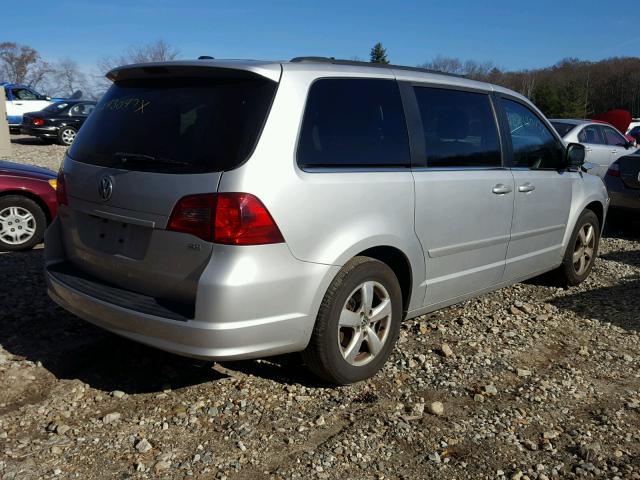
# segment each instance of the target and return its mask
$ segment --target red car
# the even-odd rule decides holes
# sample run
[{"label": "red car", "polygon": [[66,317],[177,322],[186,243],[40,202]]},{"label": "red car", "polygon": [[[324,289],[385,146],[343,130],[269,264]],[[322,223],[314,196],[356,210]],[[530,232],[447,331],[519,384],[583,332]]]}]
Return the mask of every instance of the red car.
[{"label": "red car", "polygon": [[43,240],[45,230],[57,213],[56,191],[56,173],[50,170],[29,165],[19,164],[0,160],[0,250],[9,251],[27,250],[32,248]]}]

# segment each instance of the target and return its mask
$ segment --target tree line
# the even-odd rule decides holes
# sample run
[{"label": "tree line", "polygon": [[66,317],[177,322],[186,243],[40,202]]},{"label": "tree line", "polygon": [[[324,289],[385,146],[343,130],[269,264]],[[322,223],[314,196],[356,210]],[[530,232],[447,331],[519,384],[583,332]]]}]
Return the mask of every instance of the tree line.
[{"label": "tree line", "polygon": [[515,71],[504,71],[490,62],[464,61],[456,58],[444,57],[437,58],[420,66],[429,69],[463,75],[469,78],[497,84],[518,92],[532,100],[549,118],[587,118],[614,109],[628,110],[635,117],[640,116],[640,57],[614,57],[595,62],[569,58],[564,59],[552,66],[544,68]]},{"label": "tree line", "polygon": [[[594,62],[570,58],[563,59],[551,67],[513,71],[502,69],[490,61],[482,62],[451,57],[439,56],[418,66],[431,70],[462,75],[469,78],[497,84],[516,91],[529,98],[549,117],[586,118],[613,109],[629,110],[634,117],[640,117],[640,57],[616,57]],[[173,60],[180,57],[180,52],[161,38],[148,44],[132,47],[116,55],[98,59],[92,72],[83,71],[73,59],[66,58],[56,62],[45,61],[33,47],[12,42],[0,42],[0,81],[30,85],[39,92],[55,96],[68,96],[80,89],[87,98],[98,98],[108,86],[103,74],[112,68],[122,64]],[[370,61],[376,63],[389,63],[387,51],[379,41],[370,51]]]}]

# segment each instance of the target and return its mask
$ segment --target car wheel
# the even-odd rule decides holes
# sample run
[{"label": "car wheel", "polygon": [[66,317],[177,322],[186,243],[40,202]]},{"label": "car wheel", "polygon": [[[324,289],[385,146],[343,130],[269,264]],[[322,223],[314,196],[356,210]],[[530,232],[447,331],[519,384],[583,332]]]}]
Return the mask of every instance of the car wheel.
[{"label": "car wheel", "polygon": [[584,210],[580,216],[573,231],[561,265],[557,271],[558,279],[563,286],[576,286],[583,282],[589,275],[594,263],[598,250],[600,235],[600,224],[598,218],[592,210]]},{"label": "car wheel", "polygon": [[10,195],[11,196],[0,197],[0,249],[7,251],[17,251],[30,249],[42,241],[47,224],[46,217],[41,207],[33,200],[24,196]]},{"label": "car wheel", "polygon": [[63,127],[58,134],[58,140],[60,144],[67,146],[71,145],[75,139],[77,132],[74,128],[70,127]]},{"label": "car wheel", "polygon": [[327,290],[318,314],[310,342],[303,354],[303,358],[308,367],[321,378],[335,384],[349,384],[371,377],[384,365],[396,343],[402,318],[402,297],[399,282],[393,271],[386,264],[368,257],[355,257],[342,268]]}]

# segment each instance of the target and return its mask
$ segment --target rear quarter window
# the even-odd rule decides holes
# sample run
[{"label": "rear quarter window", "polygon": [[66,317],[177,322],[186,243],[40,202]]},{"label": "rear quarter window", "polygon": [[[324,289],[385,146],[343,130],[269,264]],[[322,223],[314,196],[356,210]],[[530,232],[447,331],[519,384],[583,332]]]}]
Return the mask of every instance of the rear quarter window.
[{"label": "rear quarter window", "polygon": [[114,83],[85,122],[69,152],[71,158],[79,162],[125,169],[173,173],[200,173],[229,170],[243,163],[253,150],[260,134],[276,90],[277,83],[264,78],[217,78],[188,78],[124,80]]},{"label": "rear quarter window", "polygon": [[320,79],[313,83],[309,91],[298,147],[297,160],[300,167],[410,167],[410,158],[407,128],[398,85],[394,80],[376,79]]}]

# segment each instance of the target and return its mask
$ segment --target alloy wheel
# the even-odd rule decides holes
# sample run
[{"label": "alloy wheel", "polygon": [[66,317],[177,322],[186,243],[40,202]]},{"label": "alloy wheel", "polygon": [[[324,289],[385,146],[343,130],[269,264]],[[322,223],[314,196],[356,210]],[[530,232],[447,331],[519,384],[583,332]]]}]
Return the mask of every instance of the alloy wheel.
[{"label": "alloy wheel", "polygon": [[593,260],[595,249],[595,242],[596,238],[594,226],[590,223],[587,223],[582,226],[576,239],[573,256],[573,264],[575,272],[578,276],[583,275],[588,269]]},{"label": "alloy wheel", "polygon": [[365,365],[373,360],[382,350],[384,345],[388,339],[392,318],[392,307],[390,295],[383,285],[374,281],[366,281],[351,292],[340,313],[337,344],[343,357],[349,364],[356,366]]},{"label": "alloy wheel", "polygon": [[72,129],[64,129],[61,133],[61,138],[63,142],[67,145],[71,145],[73,142],[76,136],[76,132]]}]

